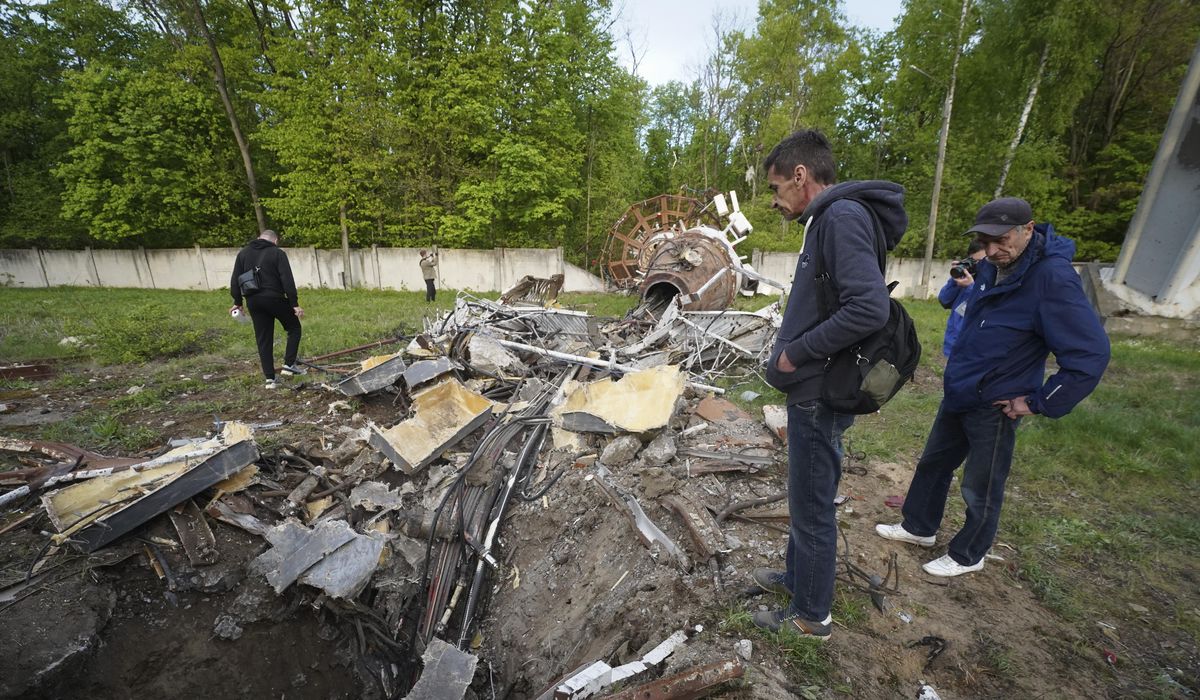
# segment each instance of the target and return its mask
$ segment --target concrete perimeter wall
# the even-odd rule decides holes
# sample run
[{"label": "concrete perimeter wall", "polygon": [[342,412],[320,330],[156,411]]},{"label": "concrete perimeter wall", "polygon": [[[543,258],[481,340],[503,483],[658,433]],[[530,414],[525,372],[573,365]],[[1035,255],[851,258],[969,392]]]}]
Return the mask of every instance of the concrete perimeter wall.
[{"label": "concrete perimeter wall", "polygon": [[[26,287],[81,286],[208,290],[228,288],[238,248],[196,248],[187,249],[55,251],[34,249],[0,250],[0,287]],[[438,287],[491,293],[506,290],[526,275],[544,278],[557,274],[565,275],[564,292],[604,292],[603,280],[565,261],[561,248],[549,249],[439,250]],[[343,251],[285,247],[297,286],[301,288],[423,290],[425,286],[419,263],[419,248],[387,248],[351,249],[349,271],[352,279],[346,281]]]},{"label": "concrete perimeter wall", "polygon": [[[920,283],[923,265],[923,260],[910,258],[898,258],[888,257],[885,282],[899,282],[892,296],[899,298],[935,298],[949,276],[949,270],[953,261],[949,260],[934,260],[926,294],[921,294]],[[799,257],[799,252],[767,252],[755,250],[752,258],[752,263],[757,272],[769,278],[790,286]],[[778,291],[766,285],[760,285],[758,292],[768,294],[778,294]]]},{"label": "concrete perimeter wall", "polygon": [[[50,251],[34,249],[0,250],[0,287],[86,286],[208,290],[228,288],[237,248],[195,249]],[[544,278],[563,273],[565,292],[599,292],[605,289],[602,279],[564,260],[561,248],[547,249],[439,250],[438,287],[486,292],[504,291],[526,275]],[[285,247],[298,287],[344,289],[351,287],[415,291],[424,289],[417,248],[385,248],[355,249],[350,251],[351,286],[343,278],[344,263],[342,251]],[[893,296],[934,298],[948,277],[950,260],[934,260],[929,286],[922,295],[920,287],[922,259],[889,258],[886,280],[900,282]],[[752,251],[753,267],[764,276],[790,286],[800,253]],[[778,294],[773,288],[760,284],[760,293]]]}]

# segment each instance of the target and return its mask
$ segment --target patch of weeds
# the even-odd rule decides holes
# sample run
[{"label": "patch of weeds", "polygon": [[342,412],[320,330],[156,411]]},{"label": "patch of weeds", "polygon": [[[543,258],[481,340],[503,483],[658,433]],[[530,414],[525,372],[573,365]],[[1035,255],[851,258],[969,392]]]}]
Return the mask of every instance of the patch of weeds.
[{"label": "patch of weeds", "polygon": [[159,437],[156,432],[144,426],[127,423],[114,415],[109,415],[91,424],[90,429],[91,434],[99,444],[107,446],[116,446],[131,451],[137,451],[158,442]]},{"label": "patch of weeds", "polygon": [[748,638],[766,646],[781,662],[793,676],[812,682],[824,683],[830,675],[832,664],[821,641],[810,639],[784,629],[776,633],[769,633],[754,625],[751,612],[739,606],[731,606],[723,611],[717,626],[721,632],[741,638]]},{"label": "patch of weeds", "polygon": [[82,374],[71,371],[64,371],[51,381],[51,387],[58,389],[78,389],[89,385],[89,379]]},{"label": "patch of weeds", "polygon": [[12,391],[33,390],[37,388],[37,384],[29,380],[16,378],[10,379],[0,379],[0,391]]},{"label": "patch of weeds", "polygon": [[831,673],[832,663],[824,648],[824,642],[804,637],[796,633],[784,629],[777,633],[773,633],[769,637],[779,649],[783,657],[782,661],[792,672],[806,679],[824,683]]},{"label": "patch of weeds", "polygon": [[852,627],[864,621],[868,615],[867,602],[859,595],[850,596],[844,591],[838,591],[832,606],[832,615],[835,620],[848,627]]},{"label": "patch of weeds", "polygon": [[149,389],[145,389],[133,394],[126,394],[118,397],[109,404],[110,408],[118,412],[122,412],[136,409],[143,410],[158,406],[164,402],[163,398],[157,390]]},{"label": "patch of weeds", "polygon": [[1050,571],[1035,561],[1024,561],[1019,568],[1020,576],[1029,583],[1034,593],[1048,607],[1066,618],[1078,621],[1082,616],[1081,612],[1069,589]]},{"label": "patch of weeds", "polygon": [[39,438],[47,441],[68,443],[82,447],[89,447],[88,441],[91,435],[86,422],[77,416],[67,420],[47,426],[39,432]]},{"label": "patch of weeds", "polygon": [[112,364],[142,362],[153,359],[178,356],[197,349],[205,333],[203,329],[189,328],[179,322],[174,311],[163,302],[149,301],[127,307],[121,313],[97,318],[90,328],[73,328],[73,333],[84,337],[93,346],[92,353],[97,359]]},{"label": "patch of weeds", "polygon": [[760,630],[753,624],[752,613],[739,606],[731,606],[725,610],[722,617],[718,623],[718,629],[723,632],[742,637],[761,634]]},{"label": "patch of weeds", "polygon": [[1016,679],[1018,672],[1018,664],[1014,658],[1010,649],[990,637],[982,636],[979,643],[980,662],[1000,679],[1010,682]]}]

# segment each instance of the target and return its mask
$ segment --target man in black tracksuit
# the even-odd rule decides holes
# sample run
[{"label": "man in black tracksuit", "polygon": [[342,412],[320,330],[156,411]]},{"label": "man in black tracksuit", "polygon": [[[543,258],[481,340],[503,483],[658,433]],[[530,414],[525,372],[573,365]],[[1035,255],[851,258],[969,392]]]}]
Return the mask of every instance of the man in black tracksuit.
[{"label": "man in black tracksuit", "polygon": [[282,370],[285,375],[304,374],[304,370],[296,366],[298,351],[302,330],[300,321],[304,313],[299,304],[292,272],[286,253],[278,247],[279,235],[271,230],[264,230],[257,239],[253,240],[238,253],[232,274],[230,288],[234,303],[230,311],[242,309],[243,297],[237,278],[245,272],[258,268],[260,289],[246,300],[253,323],[261,365],[267,388],[275,388],[275,377],[273,354],[274,324],[277,319],[288,334]]}]

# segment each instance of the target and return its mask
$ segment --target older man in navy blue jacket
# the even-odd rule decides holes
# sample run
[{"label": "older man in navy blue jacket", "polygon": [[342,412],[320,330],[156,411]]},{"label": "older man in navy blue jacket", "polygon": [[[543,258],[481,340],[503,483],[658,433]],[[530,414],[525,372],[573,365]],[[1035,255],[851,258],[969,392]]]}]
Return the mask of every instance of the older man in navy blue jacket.
[{"label": "older man in navy blue jacket", "polygon": [[[922,566],[929,575],[948,577],[980,570],[996,535],[1006,482],[1012,461],[1019,418],[1036,413],[1056,419],[1067,414],[1097,386],[1110,358],[1110,346],[1100,320],[1085,295],[1079,278],[1070,264],[1075,248],[1073,241],[1056,235],[1049,224],[1035,225],[1030,205],[1020,198],[1000,198],[981,207],[971,231],[984,246],[986,257],[979,265],[974,295],[944,375],[944,397],[906,496],[902,524],[877,524],[876,533],[886,538],[932,548],[941,523],[953,473],[965,462],[960,489],[966,504],[966,523],[950,541],[947,554]],[[1059,370],[1044,380],[1047,354],[1054,353]]]},{"label": "older man in navy blue jacket", "polygon": [[[758,587],[791,597],[787,608],[755,614],[754,624],[770,630],[786,629],[809,638],[826,639],[830,635],[832,619],[830,615],[836,570],[837,528],[835,500],[841,472],[841,437],[855,416],[836,413],[820,400],[821,386],[828,358],[884,326],[889,316],[889,295],[880,265],[886,250],[893,249],[907,228],[902,186],[885,181],[837,182],[835,162],[829,142],[819,132],[806,130],[794,133],[775,147],[764,162],[775,206],[786,220],[804,222],[804,247],[799,257],[778,338],[765,370],[768,383],[787,394],[790,528],[785,570],[758,568],[751,574]],[[818,302],[819,284],[815,276],[819,257],[838,294],[837,307],[827,318]]]}]

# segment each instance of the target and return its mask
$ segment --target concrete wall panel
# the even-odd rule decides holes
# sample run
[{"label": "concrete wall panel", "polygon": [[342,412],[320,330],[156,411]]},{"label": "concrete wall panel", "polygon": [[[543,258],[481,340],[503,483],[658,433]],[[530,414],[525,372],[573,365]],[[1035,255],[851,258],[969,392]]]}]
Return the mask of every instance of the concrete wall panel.
[{"label": "concrete wall panel", "polygon": [[419,264],[419,249],[411,248],[377,248],[381,286],[385,289],[400,290],[421,290],[425,288]]},{"label": "concrete wall panel", "polygon": [[564,292],[605,292],[605,285],[603,280],[584,269],[564,261]]},{"label": "concrete wall panel", "polygon": [[338,250],[314,250],[321,281],[323,287],[333,289],[344,289],[342,252]]},{"label": "concrete wall panel", "polygon": [[357,288],[378,289],[379,285],[375,263],[376,259],[374,249],[369,248],[365,249],[351,249],[352,269],[355,284]]},{"label": "concrete wall panel", "polygon": [[240,248],[214,248],[210,249],[200,249],[203,271],[208,289],[228,289],[231,283],[231,277],[237,254],[240,252]]},{"label": "concrete wall panel", "polygon": [[499,264],[499,290],[504,291],[516,284],[524,276],[529,275],[540,278],[548,278],[556,274],[564,273],[561,247],[553,249],[499,249],[495,251]]},{"label": "concrete wall panel", "polygon": [[47,286],[38,249],[21,249],[19,250],[0,250],[0,286],[7,287],[29,287],[42,288]]},{"label": "concrete wall panel", "polygon": [[454,250],[447,249],[439,251],[439,288],[479,291],[501,291],[498,267],[498,252],[493,250]]},{"label": "concrete wall panel", "polygon": [[[292,248],[285,245],[283,249],[287,254],[297,288],[322,288],[327,287],[340,288],[340,274],[335,280],[335,285],[330,285],[328,280],[322,277],[318,262],[317,251],[310,247],[300,247]],[[338,269],[340,273],[340,262]]]},{"label": "concrete wall panel", "polygon": [[41,254],[48,281],[50,286],[98,286],[96,279],[89,251],[47,251],[43,250]]},{"label": "concrete wall panel", "polygon": [[162,250],[145,250],[149,264],[150,272],[156,288],[165,289],[184,289],[203,290],[207,288],[200,261],[194,249],[166,249]]},{"label": "concrete wall panel", "polygon": [[92,250],[92,256],[99,278],[99,286],[108,287],[141,288],[152,288],[148,266],[141,250]]}]

